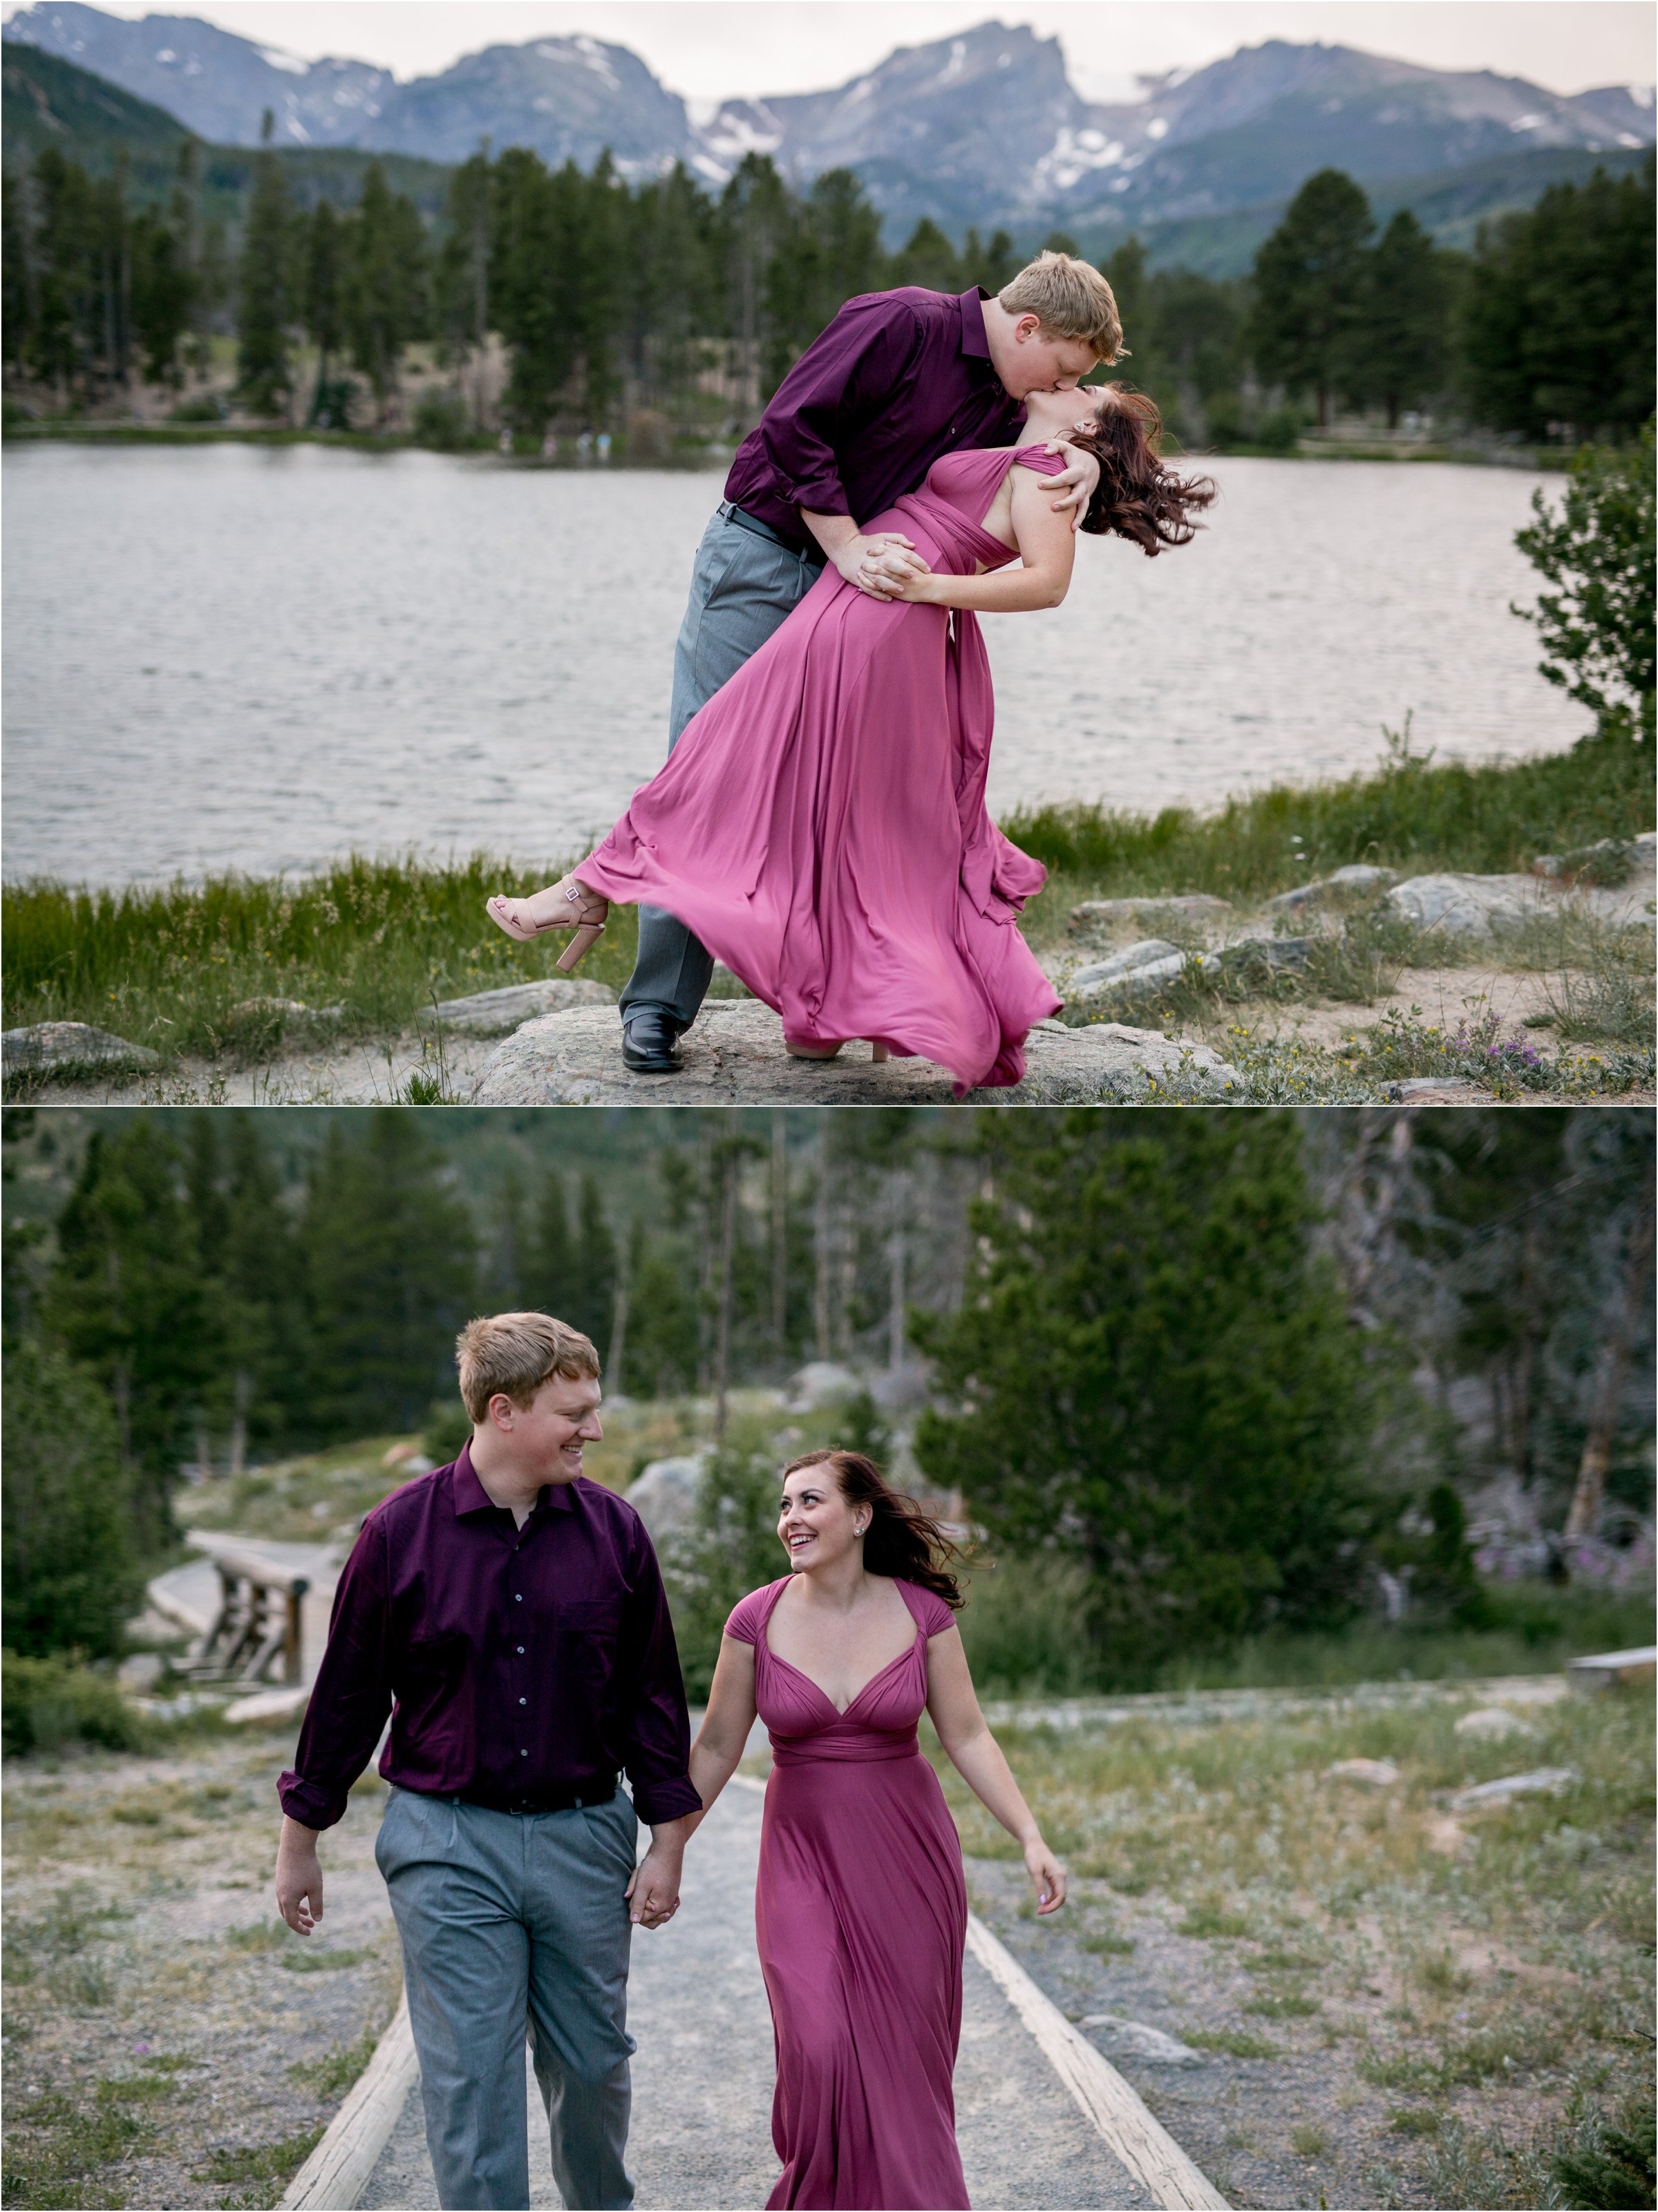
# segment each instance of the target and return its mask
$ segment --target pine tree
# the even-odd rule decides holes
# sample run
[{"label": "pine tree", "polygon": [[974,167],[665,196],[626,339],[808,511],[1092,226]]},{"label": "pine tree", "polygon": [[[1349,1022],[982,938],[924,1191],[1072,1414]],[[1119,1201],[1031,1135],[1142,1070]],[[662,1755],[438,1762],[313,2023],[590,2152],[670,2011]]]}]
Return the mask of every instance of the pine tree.
[{"label": "pine tree", "polygon": [[413,1430],[424,1420],[434,1397],[452,1386],[452,1337],[472,1308],[477,1277],[476,1237],[470,1212],[452,1188],[444,1158],[407,1110],[386,1108],[332,1122],[309,1177],[305,1233],[313,1323],[313,1405],[319,1428],[334,1436]]},{"label": "pine tree", "polygon": [[929,218],[922,218],[893,260],[890,281],[896,285],[912,285],[947,294],[963,289],[966,283],[954,248],[944,233]]},{"label": "pine tree", "polygon": [[294,254],[295,215],[285,179],[270,144],[272,117],[266,109],[262,125],[262,151],[256,164],[254,185],[246,218],[237,276],[238,400],[253,413],[267,416],[284,415],[292,388],[288,337],[295,313]]},{"label": "pine tree", "polygon": [[310,417],[313,423],[324,428],[349,428],[347,413],[329,375],[331,358],[342,349],[346,341],[345,301],[350,229],[326,199],[318,202],[307,225],[301,313],[309,340],[319,354]]},{"label": "pine tree", "polygon": [[934,1359],[938,1399],[960,1411],[925,1415],[914,1446],[923,1468],[966,1491],[974,1512],[1007,1543],[1037,1549],[1058,1543],[1086,1561],[1092,1577],[1091,1633],[1121,1672],[1145,1674],[1175,1647],[1254,1632],[1273,1623],[1304,1628],[1338,1623],[1352,1609],[1374,1509],[1366,1464],[1376,1384],[1330,1275],[1310,1249],[1317,1212],[1305,1182],[1297,1128],[1289,1115],[1240,1108],[1224,1115],[1145,1120],[1101,1109],[1000,1120],[984,1139],[995,1193],[972,1210],[979,1252],[960,1311],[918,1321],[914,1339]]},{"label": "pine tree", "polygon": [[1374,225],[1367,198],[1358,185],[1341,171],[1326,168],[1308,179],[1291,203],[1282,222],[1258,250],[1254,266],[1253,349],[1257,366],[1266,380],[1282,383],[1291,393],[1314,392],[1319,427],[1327,423],[1330,398],[1337,390],[1351,390],[1356,374],[1355,346],[1360,331],[1365,296],[1366,245]]},{"label": "pine tree", "polygon": [[171,1535],[170,1498],[180,1459],[193,1443],[197,1422],[223,1377],[222,1319],[206,1292],[180,1149],[170,1129],[150,1115],[139,1115],[112,1133],[94,1131],[58,1225],[58,1259],[46,1302],[45,1324],[72,1358],[96,1373],[114,1408],[122,1463],[131,1473],[142,1542],[157,1547]]},{"label": "pine tree", "polygon": [[1357,388],[1361,398],[1378,400],[1385,407],[1389,428],[1397,428],[1402,408],[1418,406],[1444,389],[1448,366],[1448,323],[1452,292],[1452,258],[1441,252],[1410,210],[1396,211],[1367,261],[1364,304],[1353,356]]},{"label": "pine tree", "polygon": [[562,1316],[588,1335],[604,1358],[613,1325],[618,1264],[617,1247],[596,1178],[590,1173],[583,1175],[580,1193],[574,1274],[567,1302],[570,1310]]},{"label": "pine tree", "polygon": [[391,192],[380,162],[370,163],[349,233],[350,246],[343,318],[354,365],[367,376],[376,398],[379,420],[387,421],[396,401],[404,349],[428,329],[429,253],[420,216],[408,198]]}]

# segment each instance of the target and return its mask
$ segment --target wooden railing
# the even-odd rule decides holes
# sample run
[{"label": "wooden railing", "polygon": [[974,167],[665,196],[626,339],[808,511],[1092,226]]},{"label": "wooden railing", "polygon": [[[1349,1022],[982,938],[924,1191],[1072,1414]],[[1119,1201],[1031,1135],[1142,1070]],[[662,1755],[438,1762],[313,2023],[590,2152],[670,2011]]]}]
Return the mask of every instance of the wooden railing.
[{"label": "wooden railing", "polygon": [[191,1666],[194,1674],[248,1683],[267,1680],[297,1686],[301,1680],[301,1602],[311,1584],[306,1576],[287,1573],[254,1554],[216,1547],[212,1559],[221,1583],[221,1605]]}]

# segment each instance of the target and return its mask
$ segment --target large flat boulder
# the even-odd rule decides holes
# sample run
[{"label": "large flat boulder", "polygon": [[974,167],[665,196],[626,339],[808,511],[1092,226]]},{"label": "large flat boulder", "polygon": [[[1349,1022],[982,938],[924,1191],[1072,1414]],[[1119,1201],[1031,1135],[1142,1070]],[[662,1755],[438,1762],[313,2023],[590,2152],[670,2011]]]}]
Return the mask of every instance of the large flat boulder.
[{"label": "large flat boulder", "polygon": [[1487,937],[1494,931],[1519,927],[1539,910],[1541,901],[1539,881],[1529,875],[1436,873],[1412,878],[1394,887],[1387,896],[1392,909],[1422,929],[1436,931],[1448,937]]},{"label": "large flat boulder", "polygon": [[528,1020],[581,1005],[615,1005],[617,994],[597,980],[554,975],[437,1003],[434,1012],[445,1028],[479,1036],[506,1035]]},{"label": "large flat boulder", "polygon": [[149,1067],[160,1064],[158,1054],[92,1024],[54,1020],[0,1032],[0,1065],[8,1077],[26,1073]]},{"label": "large flat boulder", "polygon": [[[847,1044],[834,1061],[797,1060],[786,1054],[779,1017],[760,1000],[709,1002],[681,1043],[682,1069],[669,1075],[633,1075],[622,1064],[620,1014],[613,1006],[578,1006],[529,1022],[493,1052],[474,1095],[477,1104],[685,1104],[722,1105],[932,1104],[950,1103],[954,1091],[949,1071],[920,1058],[872,1063],[866,1045]],[[1207,1048],[1109,1022],[1074,1029],[1050,1020],[1038,1024],[1027,1042],[1027,1079],[1012,1089],[975,1091],[969,1097],[981,1103],[1084,1103],[1146,1094],[1152,1082],[1185,1081],[1223,1097],[1238,1072]]]}]

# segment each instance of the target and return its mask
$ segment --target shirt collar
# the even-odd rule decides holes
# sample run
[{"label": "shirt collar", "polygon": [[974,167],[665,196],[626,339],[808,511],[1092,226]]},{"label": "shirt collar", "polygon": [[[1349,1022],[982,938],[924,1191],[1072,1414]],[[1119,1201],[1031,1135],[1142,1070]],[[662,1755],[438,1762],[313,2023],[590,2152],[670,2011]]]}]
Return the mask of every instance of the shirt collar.
[{"label": "shirt collar", "polygon": [[[453,1464],[452,1483],[454,1514],[458,1517],[480,1510],[498,1510],[472,1468],[469,1438]],[[544,1485],[539,1492],[531,1513],[544,1510],[568,1511],[574,1510],[573,1485]]]},{"label": "shirt collar", "polygon": [[963,330],[962,350],[964,355],[989,362],[990,353],[981,304],[991,296],[982,287],[975,286],[960,296]]}]

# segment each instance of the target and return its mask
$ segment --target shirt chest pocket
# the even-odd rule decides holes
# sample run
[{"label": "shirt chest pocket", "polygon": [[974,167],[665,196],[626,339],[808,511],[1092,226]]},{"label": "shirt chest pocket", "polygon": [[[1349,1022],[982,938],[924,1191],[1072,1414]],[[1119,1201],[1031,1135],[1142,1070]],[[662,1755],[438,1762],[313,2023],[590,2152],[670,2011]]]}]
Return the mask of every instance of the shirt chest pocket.
[{"label": "shirt chest pocket", "polygon": [[552,1625],[556,1634],[592,1638],[613,1645],[619,1637],[621,1620],[621,1599],[617,1597],[592,1600],[559,1601],[555,1609]]}]

